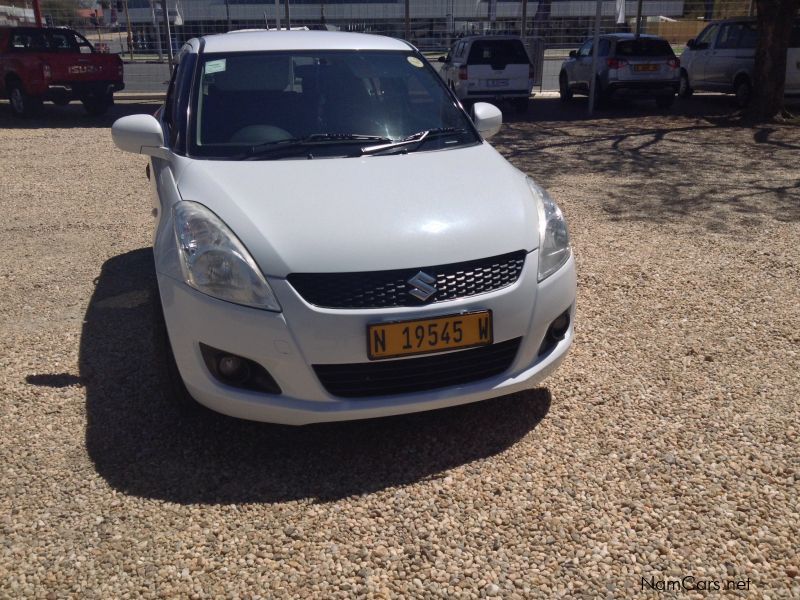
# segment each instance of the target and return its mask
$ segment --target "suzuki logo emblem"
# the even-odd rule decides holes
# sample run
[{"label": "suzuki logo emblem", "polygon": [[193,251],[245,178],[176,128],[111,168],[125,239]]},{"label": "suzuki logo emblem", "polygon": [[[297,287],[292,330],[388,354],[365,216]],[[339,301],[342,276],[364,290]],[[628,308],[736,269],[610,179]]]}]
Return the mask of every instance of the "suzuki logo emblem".
[{"label": "suzuki logo emblem", "polygon": [[437,282],[435,278],[421,271],[406,282],[413,288],[408,292],[416,298],[422,301],[426,301],[435,294],[438,290],[434,285]]}]

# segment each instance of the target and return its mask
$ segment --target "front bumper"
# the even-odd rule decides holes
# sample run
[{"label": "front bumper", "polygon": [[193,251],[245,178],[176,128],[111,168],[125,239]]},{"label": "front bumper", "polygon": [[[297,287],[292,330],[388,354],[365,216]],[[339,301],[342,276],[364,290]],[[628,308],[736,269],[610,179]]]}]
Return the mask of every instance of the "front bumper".
[{"label": "front bumper", "polygon": [[[280,314],[231,304],[205,295],[159,272],[159,287],[171,344],[181,376],[191,396],[214,411],[245,419],[295,425],[388,416],[451,406],[499,396],[533,387],[560,364],[573,341],[572,323],[565,337],[545,353],[538,354],[550,323],[567,309],[574,319],[576,283],[573,259],[542,283],[537,283],[537,251],[530,253],[517,283],[491,293],[419,307],[356,310],[324,309],[307,304],[283,278],[268,280],[284,309]],[[366,363],[366,332],[368,323],[432,317],[483,309],[493,310],[495,343],[522,337],[521,345],[510,367],[503,374],[466,384],[406,394],[348,399],[333,396],[322,386],[311,365]],[[231,387],[214,378],[207,368],[200,352],[200,343],[254,360],[265,368],[277,382],[283,393],[274,395]]]},{"label": "front bumper", "polygon": [[91,81],[87,82],[55,82],[48,84],[46,95],[46,99],[57,97],[73,99],[80,99],[85,97],[94,95],[101,96],[123,90],[125,86],[123,81]]},{"label": "front bumper", "polygon": [[622,81],[612,81],[608,82],[606,89],[608,93],[623,96],[652,96],[677,94],[680,82],[676,79],[668,79],[670,80]]}]

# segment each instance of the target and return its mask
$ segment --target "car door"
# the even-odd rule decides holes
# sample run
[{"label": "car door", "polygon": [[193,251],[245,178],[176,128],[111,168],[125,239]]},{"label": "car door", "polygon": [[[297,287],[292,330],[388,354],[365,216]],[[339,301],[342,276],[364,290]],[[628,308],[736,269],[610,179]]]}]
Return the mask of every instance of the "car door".
[{"label": "car door", "polygon": [[507,40],[483,37],[473,41],[467,59],[468,86],[471,92],[489,94],[502,89],[508,89],[509,81],[505,72],[508,63]]},{"label": "car door", "polygon": [[452,62],[456,49],[461,42],[458,42],[452,46],[445,56],[444,61],[441,65],[439,69],[439,73],[442,78],[449,86],[452,76],[451,71]]},{"label": "car door", "polygon": [[589,39],[578,50],[572,70],[572,77],[571,86],[576,89],[583,91],[588,91],[591,73],[592,59],[592,48],[593,40]]},{"label": "car door", "polygon": [[713,43],[716,39],[719,29],[719,24],[711,24],[702,31],[695,40],[691,50],[691,58],[685,63],[691,86],[696,89],[708,89],[706,82],[706,64],[713,50]]},{"label": "car door", "polygon": [[743,72],[751,74],[754,60],[756,35],[755,23],[741,22],[729,22],[721,25],[720,30],[705,64],[705,82],[708,87],[728,92],[732,87],[735,76]]},{"label": "car door", "polygon": [[[499,61],[500,65],[505,62],[504,68],[500,71],[494,70],[493,75],[496,82],[499,77],[500,81],[499,89],[505,89],[516,92],[524,90],[530,91],[531,85],[531,62],[524,45],[520,39],[508,39],[503,45],[503,59]],[[507,84],[503,85],[506,80]]]},{"label": "car door", "polygon": [[465,41],[461,41],[455,44],[449,55],[449,59],[444,64],[446,75],[445,81],[454,89],[457,86],[459,78],[459,66],[465,61],[465,48],[470,44]]}]

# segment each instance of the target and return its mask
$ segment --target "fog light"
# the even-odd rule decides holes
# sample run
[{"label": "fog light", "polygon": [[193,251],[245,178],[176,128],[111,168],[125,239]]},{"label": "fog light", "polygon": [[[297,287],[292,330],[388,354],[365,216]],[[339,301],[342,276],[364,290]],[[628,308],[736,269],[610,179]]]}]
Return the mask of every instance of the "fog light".
[{"label": "fog light", "polygon": [[218,360],[218,372],[223,378],[238,381],[242,381],[247,378],[248,370],[247,366],[243,360],[239,356],[223,355]]},{"label": "fog light", "polygon": [[211,347],[200,342],[201,353],[206,366],[213,377],[224,384],[234,387],[272,394],[281,394],[281,388],[264,367],[251,359],[235,355],[229,352]]}]

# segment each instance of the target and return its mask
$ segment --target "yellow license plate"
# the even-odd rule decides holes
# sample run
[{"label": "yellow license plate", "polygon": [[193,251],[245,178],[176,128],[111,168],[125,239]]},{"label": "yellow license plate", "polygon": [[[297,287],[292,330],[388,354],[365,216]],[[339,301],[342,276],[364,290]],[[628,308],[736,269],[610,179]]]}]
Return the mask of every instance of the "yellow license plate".
[{"label": "yellow license plate", "polygon": [[367,326],[368,358],[374,360],[438,352],[491,344],[493,340],[492,317],[491,310],[455,315],[450,315],[428,319],[374,324]]},{"label": "yellow license plate", "polygon": [[641,64],[637,65],[634,65],[634,71],[643,72],[654,72],[658,70],[658,65],[654,64]]}]

